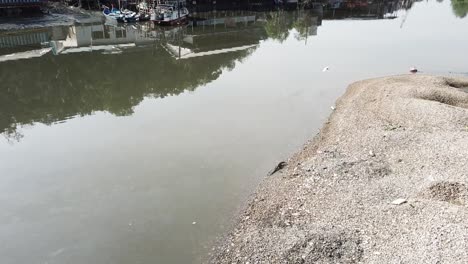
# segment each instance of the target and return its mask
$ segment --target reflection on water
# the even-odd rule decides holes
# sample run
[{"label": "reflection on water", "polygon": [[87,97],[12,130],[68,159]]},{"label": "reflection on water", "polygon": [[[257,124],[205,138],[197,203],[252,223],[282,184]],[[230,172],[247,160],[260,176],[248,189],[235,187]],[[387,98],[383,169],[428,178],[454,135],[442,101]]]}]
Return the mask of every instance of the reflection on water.
[{"label": "reflection on water", "polygon": [[[184,27],[160,28],[147,24],[114,26],[98,23],[0,33],[0,44],[0,141],[0,263],[199,263],[211,248],[214,238],[226,230],[237,209],[265,173],[274,164],[294,151],[320,127],[331,106],[349,83],[356,80],[384,75],[406,73],[409,67],[416,66],[424,72],[438,74],[467,73],[468,63],[464,57],[468,43],[466,9],[463,1],[425,2],[401,1],[334,1],[310,10],[276,11],[272,12],[222,11],[197,14],[197,19]],[[331,70],[321,72],[326,65]]]},{"label": "reflection on water", "polygon": [[[468,12],[468,1],[466,0],[451,0],[451,4],[453,9],[454,14],[458,17],[463,18],[467,16]],[[438,0],[440,1],[442,0]]]},{"label": "reflection on water", "polygon": [[197,19],[186,26],[166,29],[147,24],[125,25],[118,26],[102,24],[80,24],[68,27],[57,27],[0,34],[0,77],[4,87],[0,91],[1,109],[0,130],[7,138],[19,140],[22,136],[18,126],[37,122],[51,124],[77,115],[82,116],[98,111],[107,111],[116,115],[130,115],[133,107],[141,102],[145,96],[162,97],[192,90],[217,78],[223,70],[233,69],[235,62],[250,55],[262,40],[269,39],[285,41],[294,28],[294,38],[307,42],[307,38],[316,35],[323,18],[362,17],[380,19],[413,2],[385,2],[362,7],[350,6],[339,0],[330,3],[330,7],[324,11],[322,7],[311,10],[264,12],[233,11],[197,14]]},{"label": "reflection on water", "polygon": [[[17,139],[22,138],[17,126],[38,122],[49,124],[77,115],[82,116],[98,111],[107,111],[116,115],[128,115],[132,113],[132,108],[141,102],[145,96],[162,97],[192,90],[217,78],[223,70],[232,69],[236,60],[241,60],[253,52],[260,41],[269,37],[276,38],[275,26],[279,25],[283,35],[287,35],[291,27],[297,27],[300,36],[314,35],[317,31],[318,18],[308,11],[299,12],[261,13],[230,12],[229,16],[214,17],[194,22],[187,26],[166,29],[155,27],[149,24],[116,26],[101,24],[77,25],[69,27],[61,27],[28,32],[10,33],[0,37],[0,42],[4,48],[3,53],[0,58],[0,77],[4,85],[0,92],[2,118],[0,125],[0,130],[8,137]],[[279,16],[282,21],[278,23]]]}]

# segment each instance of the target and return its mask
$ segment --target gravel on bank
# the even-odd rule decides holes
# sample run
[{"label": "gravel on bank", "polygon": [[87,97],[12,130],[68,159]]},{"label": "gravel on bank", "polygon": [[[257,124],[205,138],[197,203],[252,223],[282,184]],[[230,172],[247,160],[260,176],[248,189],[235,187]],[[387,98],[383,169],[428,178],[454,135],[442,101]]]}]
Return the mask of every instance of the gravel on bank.
[{"label": "gravel on bank", "polygon": [[216,249],[209,262],[216,263],[468,263],[468,79],[457,79],[419,75],[405,75],[366,80],[352,84],[344,95],[337,101],[336,108],[319,134],[305,145],[304,149],[289,160],[285,168],[265,179],[233,229]]}]

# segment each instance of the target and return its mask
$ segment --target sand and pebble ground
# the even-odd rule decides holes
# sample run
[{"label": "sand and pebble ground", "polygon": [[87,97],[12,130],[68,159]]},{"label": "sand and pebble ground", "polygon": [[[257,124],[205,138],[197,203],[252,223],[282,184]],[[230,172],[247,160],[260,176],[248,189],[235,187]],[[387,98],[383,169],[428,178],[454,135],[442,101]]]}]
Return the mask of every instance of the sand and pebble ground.
[{"label": "sand and pebble ground", "polygon": [[456,79],[419,75],[405,75],[366,80],[352,84],[344,95],[338,100],[334,111],[319,134],[304,146],[302,150],[289,160],[285,168],[265,178],[231,232],[226,236],[215,250],[209,262],[216,263],[468,263],[468,79]]}]

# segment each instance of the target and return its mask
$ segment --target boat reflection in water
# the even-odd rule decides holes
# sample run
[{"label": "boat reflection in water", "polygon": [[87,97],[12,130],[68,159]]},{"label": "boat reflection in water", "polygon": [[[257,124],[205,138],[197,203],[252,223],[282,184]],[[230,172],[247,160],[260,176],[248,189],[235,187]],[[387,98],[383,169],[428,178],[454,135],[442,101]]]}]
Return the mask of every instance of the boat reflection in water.
[{"label": "boat reflection in water", "polygon": [[88,24],[44,30],[36,41],[22,42],[21,39],[33,40],[28,34],[0,36],[1,44],[8,37],[8,43],[15,44],[8,47],[4,44],[0,56],[0,76],[4,86],[0,91],[0,108],[4,116],[0,121],[0,131],[11,139],[20,139],[22,135],[17,128],[38,122],[48,124],[62,121],[71,117],[91,114],[96,111],[105,111],[118,115],[128,115],[133,113],[133,107],[137,105],[146,97],[163,97],[193,90],[200,86],[218,78],[222,72],[233,68],[236,61],[246,57],[253,52],[260,41],[269,37],[262,22],[258,22],[257,16],[249,16],[247,21],[243,18],[236,22],[228,19],[225,27],[220,24],[200,26],[191,25],[164,29],[154,26],[150,23],[141,25],[116,26],[101,24]]},{"label": "boat reflection in water", "polygon": [[[337,9],[333,18],[329,9],[264,12],[221,11],[196,14],[197,19],[182,27],[162,28],[151,23],[116,26],[97,23],[0,33],[0,142],[2,211],[0,236],[9,242],[0,248],[0,263],[203,263],[217,237],[229,228],[229,222],[246,196],[276,161],[301,147],[312,131],[319,128],[328,115],[330,107],[349,83],[355,80],[407,71],[411,59],[424,58],[416,65],[430,74],[447,64],[454,71],[463,71],[467,63],[462,59],[468,38],[457,33],[462,32],[466,21],[453,16],[450,2],[417,4],[410,14],[409,24],[400,29],[406,11],[365,17],[364,21],[322,22],[329,19],[363,18],[365,14],[374,13],[370,7],[356,7],[341,15]],[[395,16],[401,16],[398,20],[370,21]],[[424,49],[406,43],[425,43]],[[441,19],[428,19],[439,12]],[[324,66],[330,66],[330,72],[322,73]],[[428,52],[438,56],[425,56]]]},{"label": "boat reflection in water", "polygon": [[11,32],[0,36],[0,76],[4,88],[0,90],[0,108],[4,116],[0,121],[0,132],[5,134],[9,138],[21,138],[18,127],[37,122],[49,124],[77,116],[87,115],[97,111],[105,111],[118,115],[129,115],[145,96],[162,97],[192,90],[218,78],[223,71],[232,69],[237,61],[249,56],[263,40],[270,39],[282,42],[292,33],[296,39],[306,41],[311,36],[316,35],[324,14],[315,10],[297,10],[293,12],[280,11],[274,12],[221,11],[208,13],[198,13],[195,19],[187,25],[177,27],[163,28],[150,23],[117,26],[100,23],[80,24],[67,27],[58,27],[22,32]]}]

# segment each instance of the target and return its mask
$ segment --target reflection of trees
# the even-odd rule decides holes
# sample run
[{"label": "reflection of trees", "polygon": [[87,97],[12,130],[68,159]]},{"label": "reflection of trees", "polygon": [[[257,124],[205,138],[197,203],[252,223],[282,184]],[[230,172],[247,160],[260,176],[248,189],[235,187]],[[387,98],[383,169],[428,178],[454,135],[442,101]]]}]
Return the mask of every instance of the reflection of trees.
[{"label": "reflection of trees", "polygon": [[451,0],[451,3],[454,14],[458,17],[463,18],[467,16],[468,12],[468,0]]},{"label": "reflection of trees", "polygon": [[281,11],[275,12],[271,12],[267,14],[266,19],[265,29],[269,38],[282,42],[287,39],[292,29],[295,29],[297,32],[294,37],[298,40],[302,40],[307,38],[310,27],[315,23],[317,23],[317,20],[314,20],[314,13],[310,10],[306,10],[302,9],[302,10],[291,11],[287,12]]},{"label": "reflection of trees", "polygon": [[289,35],[289,31],[292,26],[292,20],[288,19],[290,12],[279,11],[277,12],[271,12],[267,14],[267,18],[265,26],[265,29],[269,37],[280,42],[286,40]]},{"label": "reflection of trees", "polygon": [[304,12],[299,12],[299,17],[295,20],[293,24],[293,28],[297,31],[297,34],[295,34],[295,38],[298,40],[303,40],[307,38],[309,34],[309,30],[311,26],[312,27],[314,22],[313,18],[310,13]]},{"label": "reflection of trees", "polygon": [[95,53],[85,53],[54,56],[48,55],[36,59],[22,60],[0,63],[0,78],[2,82],[0,89],[0,133],[4,133],[8,138],[17,140],[21,138],[21,134],[17,130],[17,126],[37,122],[49,124],[69,118],[77,115],[82,116],[90,114],[96,111],[107,111],[116,115],[128,115],[133,113],[133,107],[140,103],[145,96],[163,97],[191,90],[218,78],[224,69],[233,69],[235,61],[249,55],[253,50],[247,50],[177,61],[168,55],[162,48],[139,48],[132,51],[128,51],[118,55],[107,55]]}]

